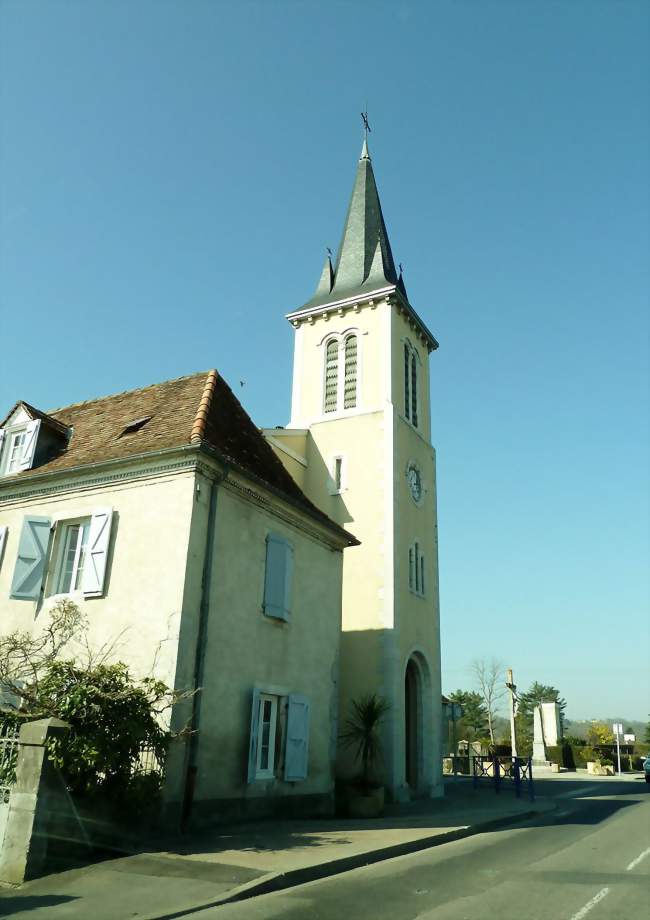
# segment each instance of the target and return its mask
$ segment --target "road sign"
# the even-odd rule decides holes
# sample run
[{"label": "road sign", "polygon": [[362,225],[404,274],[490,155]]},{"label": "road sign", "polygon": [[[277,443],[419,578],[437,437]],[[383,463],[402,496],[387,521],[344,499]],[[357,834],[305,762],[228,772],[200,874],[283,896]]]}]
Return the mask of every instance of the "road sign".
[{"label": "road sign", "polygon": [[622,735],[623,733],[623,727],[622,723],[614,723],[613,726],[613,733],[616,735]]}]

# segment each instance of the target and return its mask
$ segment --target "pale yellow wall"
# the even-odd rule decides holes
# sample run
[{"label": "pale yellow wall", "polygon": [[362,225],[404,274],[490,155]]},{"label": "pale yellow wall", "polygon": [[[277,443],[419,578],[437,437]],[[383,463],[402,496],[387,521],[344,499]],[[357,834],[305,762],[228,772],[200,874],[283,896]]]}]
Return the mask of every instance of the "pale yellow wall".
[{"label": "pale yellow wall", "polygon": [[331,334],[343,335],[356,330],[358,337],[358,355],[359,397],[356,412],[375,411],[382,407],[386,376],[385,349],[377,347],[377,334],[384,335],[382,328],[385,324],[384,318],[388,307],[384,300],[373,307],[365,305],[357,311],[349,306],[342,315],[333,311],[326,320],[323,316],[315,318],[312,323],[302,322],[296,330],[296,340],[291,427],[307,427],[320,419],[331,420],[333,413],[323,413],[323,390],[325,347],[324,343]]},{"label": "pale yellow wall", "polygon": [[41,607],[32,601],[11,599],[9,595],[23,520],[26,515],[40,515],[60,519],[90,515],[94,509],[110,507],[114,510],[104,597],[84,599],[82,594],[71,595],[87,616],[89,625],[88,639],[95,650],[112,643],[111,660],[121,660],[129,664],[135,676],[153,675],[173,686],[176,667],[176,652],[182,606],[186,556],[189,537],[194,477],[193,473],[187,472],[153,479],[100,486],[73,493],[29,498],[13,504],[4,503],[0,494],[0,525],[8,525],[7,539],[0,567],[0,627],[5,634],[18,629],[34,633],[41,631],[51,607],[59,596],[46,594]]},{"label": "pale yellow wall", "polygon": [[[404,673],[409,656],[416,651],[426,659],[427,739],[423,754],[428,760],[428,788],[438,784],[437,754],[440,699],[440,666],[434,450],[430,443],[429,351],[404,312],[384,301],[373,307],[317,318],[310,324],[303,321],[296,330],[295,361],[291,425],[309,428],[308,469],[302,480],[307,494],[323,511],[350,530],[362,544],[344,553],[341,683],[342,719],[352,699],[371,691],[380,692],[392,702],[384,736],[387,773],[393,789],[404,785]],[[330,333],[343,333],[355,324],[360,329],[359,398],[354,411],[322,414],[324,353],[322,344]],[[419,355],[417,430],[404,417],[404,342],[406,338]],[[408,578],[408,547],[417,539],[425,557],[427,586],[424,599],[410,592]],[[409,494],[406,472],[409,462],[415,462],[421,470],[425,492],[421,506],[416,506]],[[339,496],[331,496],[332,458],[338,454],[345,456],[347,490]],[[344,755],[339,766],[347,773],[354,767]]]},{"label": "pale yellow wall", "polygon": [[[333,788],[332,761],[334,757],[338,700],[337,671],[340,629],[342,552],[273,514],[272,507],[260,507],[225,485],[219,487],[216,516],[216,531],[206,652],[207,664],[202,695],[196,802],[243,797],[249,798],[329,793]],[[308,778],[302,782],[286,783],[280,779],[246,783],[252,693],[254,686],[282,695],[296,692],[309,698],[311,706]],[[285,536],[294,546],[293,610],[288,624],[266,617],[263,612],[266,540],[269,531]],[[207,490],[201,495],[200,502],[207,501]],[[202,538],[197,532],[196,541],[200,546]]]}]

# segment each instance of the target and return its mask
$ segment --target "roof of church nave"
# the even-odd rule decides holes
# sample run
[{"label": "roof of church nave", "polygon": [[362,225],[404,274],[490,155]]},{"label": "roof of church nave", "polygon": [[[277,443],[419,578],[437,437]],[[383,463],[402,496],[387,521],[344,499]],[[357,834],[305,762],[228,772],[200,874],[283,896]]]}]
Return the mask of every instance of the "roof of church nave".
[{"label": "roof of church nave", "polygon": [[359,542],[312,504],[292,478],[221,375],[214,369],[136,389],[90,400],[43,412],[22,401],[16,403],[0,427],[21,407],[33,418],[37,418],[56,431],[72,432],[69,440],[61,438],[61,448],[54,456],[35,467],[0,480],[0,485],[13,480],[74,469],[106,461],[120,460],[192,444],[214,450],[219,458],[248,474],[338,532],[350,545]]}]

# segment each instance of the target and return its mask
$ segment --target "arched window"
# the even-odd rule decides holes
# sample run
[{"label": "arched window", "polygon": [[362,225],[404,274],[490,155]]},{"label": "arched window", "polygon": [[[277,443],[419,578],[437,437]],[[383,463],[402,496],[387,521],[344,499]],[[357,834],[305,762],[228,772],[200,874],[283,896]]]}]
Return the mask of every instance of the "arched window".
[{"label": "arched window", "polygon": [[338,399],[338,355],[339,343],[335,338],[327,342],[326,351],[325,378],[324,391],[324,412],[327,413],[336,411]]},{"label": "arched window", "polygon": [[416,427],[418,427],[418,357],[417,352],[407,341],[404,345],[404,395],[405,417]]},{"label": "arched window", "polygon": [[411,355],[411,422],[416,428],[418,425],[418,407],[417,370],[417,358],[414,351]]},{"label": "arched window", "polygon": [[344,409],[355,408],[357,403],[357,339],[356,335],[349,335],[345,341],[345,354],[344,397]]},{"label": "arched window", "polygon": [[405,417],[410,420],[410,348],[405,343],[404,348],[404,393]]}]

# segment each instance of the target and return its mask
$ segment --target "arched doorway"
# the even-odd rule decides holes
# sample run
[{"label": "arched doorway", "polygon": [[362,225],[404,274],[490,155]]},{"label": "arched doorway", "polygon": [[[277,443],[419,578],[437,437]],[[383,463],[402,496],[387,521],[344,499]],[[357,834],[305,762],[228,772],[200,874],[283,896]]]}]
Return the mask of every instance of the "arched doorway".
[{"label": "arched doorway", "polygon": [[412,793],[416,793],[420,785],[420,754],[422,746],[421,729],[421,714],[422,708],[420,670],[413,656],[407,663],[405,676],[405,780]]}]

